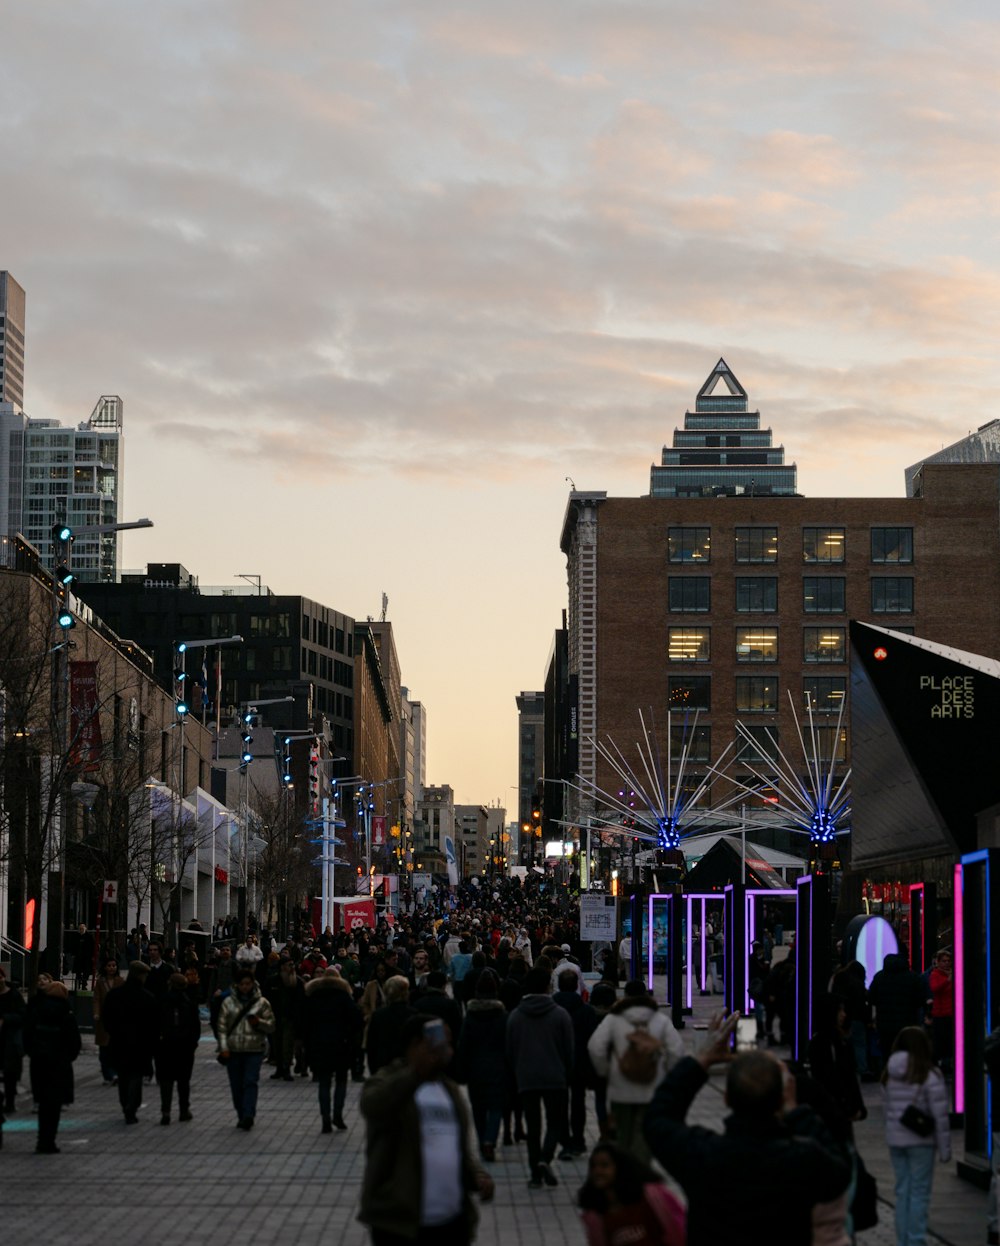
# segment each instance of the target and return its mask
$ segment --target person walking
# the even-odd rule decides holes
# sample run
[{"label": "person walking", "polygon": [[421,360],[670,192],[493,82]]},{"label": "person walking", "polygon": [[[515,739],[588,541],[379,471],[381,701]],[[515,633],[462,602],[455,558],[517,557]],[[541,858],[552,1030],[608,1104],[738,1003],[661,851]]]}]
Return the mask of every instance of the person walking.
[{"label": "person walking", "polygon": [[[347,1129],[344,1114],[348,1076],[361,1042],[363,1023],[361,1011],[354,1001],[350,984],[340,976],[336,969],[329,968],[305,985],[305,999],[303,1011],[303,1026],[306,1055],[316,1083],[323,1133]],[[334,1086],[331,1106],[331,1082]]]},{"label": "person walking", "polygon": [[195,1055],[200,1040],[201,1026],[198,1005],[191,999],[186,976],[177,972],[169,978],[167,995],[159,1004],[159,1030],[155,1056],[155,1070],[161,1098],[161,1125],[170,1125],[174,1083],[176,1083],[180,1121],[185,1122],[192,1120],[190,1108],[190,1087]]},{"label": "person walking", "polygon": [[[524,996],[507,1020],[506,1053],[519,1097],[526,1129],[531,1188],[559,1185],[551,1167],[558,1146],[568,1145],[568,1091],[574,1068],[573,1026],[568,1013],[555,1003],[550,993],[550,973],[536,966],[526,974]],[[543,1104],[545,1111],[545,1133],[543,1139],[541,1124]]]},{"label": "person walking", "polygon": [[385,1003],[373,1013],[368,1022],[365,1042],[369,1074],[373,1074],[402,1054],[401,1037],[404,1023],[416,1013],[409,1000],[410,986],[408,978],[398,973],[386,979],[383,989]]},{"label": "person walking", "polygon": [[275,1019],[270,1004],[263,996],[252,968],[244,967],[238,972],[234,991],[224,1002],[219,1015],[219,1060],[226,1064],[233,1104],[238,1116],[237,1126],[245,1131],[252,1129],[255,1122],[260,1073],[267,1045],[267,1035],[274,1031]]},{"label": "person walking", "polygon": [[117,1076],[110,1055],[110,1036],[103,1020],[103,1010],[105,1002],[110,991],[124,985],[125,979],[119,972],[117,961],[111,957],[106,963],[95,981],[93,995],[93,1011],[95,1042],[98,1048],[98,1057],[104,1085],[111,1086],[116,1084]]},{"label": "person walking", "polygon": [[895,1227],[898,1246],[924,1246],[927,1240],[927,1222],[936,1153],[942,1164],[951,1160],[951,1144],[948,1094],[944,1077],[934,1066],[930,1042],[922,1026],[907,1026],[898,1032],[883,1073],[886,1138],[895,1176]]},{"label": "person walking", "polygon": [[23,1027],[25,1011],[25,1002],[20,992],[9,986],[4,968],[0,965],[0,1070],[3,1080],[3,1097],[0,1101],[0,1111],[14,1112],[16,1105],[16,1090],[23,1071],[24,1042]]},{"label": "person walking", "polygon": [[497,1143],[504,1106],[507,1078],[505,1061],[507,1014],[497,994],[498,980],[493,970],[484,970],[477,979],[475,996],[469,1000],[456,1055],[456,1079],[467,1086],[482,1159],[490,1163],[495,1160]]},{"label": "person walking", "polygon": [[919,1026],[922,1022],[929,991],[925,987],[920,975],[910,970],[906,955],[902,953],[889,953],[884,959],[882,969],[873,977],[869,990],[869,999],[874,1011],[875,1024],[882,1061],[886,1061],[893,1050],[896,1038],[903,1028]]},{"label": "person walking", "polygon": [[119,1100],[126,1124],[138,1124],[138,1111],[142,1103],[143,1078],[153,1074],[153,1055],[159,1032],[159,1017],[157,1001],[144,987],[149,970],[143,961],[135,961],[130,964],[125,984],[109,992],[104,1001],[102,1015],[109,1037],[111,1062],[117,1074]]},{"label": "person walking", "polygon": [[358,1219],[370,1228],[373,1246],[468,1246],[474,1237],[478,1216],[472,1195],[485,1202],[493,1197],[494,1182],[478,1162],[471,1148],[468,1112],[459,1087],[445,1075],[453,1054],[447,1030],[441,1020],[418,1015],[407,1022],[402,1037],[404,1055],[366,1081],[359,1102],[366,1124],[366,1157]]},{"label": "person walking", "polygon": [[616,1003],[594,1031],[588,1043],[590,1059],[598,1076],[607,1078],[607,1099],[618,1146],[648,1165],[651,1157],[643,1132],[643,1118],[657,1088],[672,1064],[684,1054],[682,1040],[665,1012],[661,1012],[642,981],[633,980],[625,984],[623,998]]},{"label": "person walking", "polygon": [[586,1153],[585,1131],[586,1127],[586,1092],[595,1086],[597,1078],[588,1050],[588,1041],[602,1020],[590,1003],[585,1003],[577,989],[577,976],[571,967],[557,972],[556,979],[558,989],[553,996],[554,1002],[569,1014],[574,1029],[574,1066],[570,1089],[570,1138],[567,1147],[558,1157],[562,1160],[571,1159]]},{"label": "person walking", "polygon": [[952,973],[952,958],[950,950],[942,949],[937,954],[929,976],[929,986],[931,1001],[931,1020],[934,1056],[943,1071],[950,1071],[953,1064],[955,1041],[954,1010],[954,983]]},{"label": "person walking", "polygon": [[274,1013],[275,1029],[271,1044],[276,1070],[271,1076],[272,1080],[293,1081],[292,1069],[296,1051],[296,1042],[301,1039],[302,1019],[305,997],[305,982],[299,977],[294,964],[290,957],[282,952],[275,970],[270,973],[265,980],[263,991]]},{"label": "person walking", "polygon": [[36,1153],[45,1154],[60,1153],[56,1141],[62,1107],[74,1103],[73,1063],[81,1051],[81,1040],[76,1020],[69,1004],[67,988],[61,982],[49,980],[37,989],[26,1010],[24,1025],[24,1044],[31,1063],[31,1081],[36,1090],[38,1106],[38,1123]]}]

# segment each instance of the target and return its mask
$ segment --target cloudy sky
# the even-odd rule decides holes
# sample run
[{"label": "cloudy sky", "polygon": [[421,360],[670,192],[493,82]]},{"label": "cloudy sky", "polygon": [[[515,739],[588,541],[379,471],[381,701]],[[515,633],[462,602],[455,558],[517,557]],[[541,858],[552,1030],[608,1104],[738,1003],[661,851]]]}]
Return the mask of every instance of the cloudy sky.
[{"label": "cloudy sky", "polygon": [[628,496],[648,491],[649,469],[719,356],[724,355],[799,468],[799,490],[812,495],[902,494],[903,467],[994,417],[1000,276],[1000,16],[985,2],[747,0],[310,0],[52,0],[5,6],[0,105],[0,261],[28,290],[26,410],[76,423],[103,392],[123,396],[128,444],[124,518],[151,515],[157,528],[127,538],[125,565],[180,560],[209,586],[255,572],[277,592],[301,593],[363,619],[388,594],[405,681],[430,714],[429,782],[451,782],[460,800],[513,805],[517,778],[515,693],[539,686],[566,589],[558,538],[569,485]]}]

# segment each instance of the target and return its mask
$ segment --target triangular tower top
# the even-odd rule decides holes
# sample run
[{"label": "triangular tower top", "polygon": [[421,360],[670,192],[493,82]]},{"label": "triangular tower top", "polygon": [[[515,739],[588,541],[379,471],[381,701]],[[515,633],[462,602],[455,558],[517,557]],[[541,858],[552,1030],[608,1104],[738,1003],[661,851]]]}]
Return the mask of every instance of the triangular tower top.
[{"label": "triangular tower top", "polygon": [[747,399],[747,393],[730,369],[722,357],[716,365],[697,394],[697,399],[707,398],[714,394],[721,382],[725,384],[731,396]]}]

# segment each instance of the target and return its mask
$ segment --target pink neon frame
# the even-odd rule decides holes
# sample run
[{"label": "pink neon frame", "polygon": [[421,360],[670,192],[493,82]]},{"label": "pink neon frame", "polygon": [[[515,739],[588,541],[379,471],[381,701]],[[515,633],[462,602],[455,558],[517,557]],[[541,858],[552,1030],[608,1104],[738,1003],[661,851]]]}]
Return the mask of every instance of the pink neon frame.
[{"label": "pink neon frame", "polygon": [[965,975],[964,956],[964,907],[963,898],[964,878],[962,864],[954,865],[953,890],[953,952],[954,974],[955,1070],[954,1091],[956,1113],[963,1113],[965,1109],[965,1056],[964,979]]}]

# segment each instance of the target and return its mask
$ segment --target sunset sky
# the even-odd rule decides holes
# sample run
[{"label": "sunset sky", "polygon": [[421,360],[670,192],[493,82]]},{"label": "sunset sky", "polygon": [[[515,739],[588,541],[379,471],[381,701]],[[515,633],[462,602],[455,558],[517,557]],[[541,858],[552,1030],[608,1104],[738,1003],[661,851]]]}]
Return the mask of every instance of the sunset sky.
[{"label": "sunset sky", "polygon": [[799,491],[811,495],[902,495],[904,467],[995,417],[1000,266],[1000,23],[995,4],[768,0],[472,0],[284,0],[49,0],[5,7],[0,85],[0,262],[28,291],[25,404],[30,415],[78,423],[104,392],[123,396],[127,445],[124,519],[150,515],[156,529],[126,538],[125,566],[180,560],[209,587],[255,572],[276,592],[300,593],[360,618],[378,614],[386,591],[405,682],[429,712],[429,782],[452,784],[459,800],[516,805],[516,692],[539,687],[567,589],[559,536],[569,485],[633,497],[648,491],[650,467],[718,358],[724,356],[799,469]]}]

